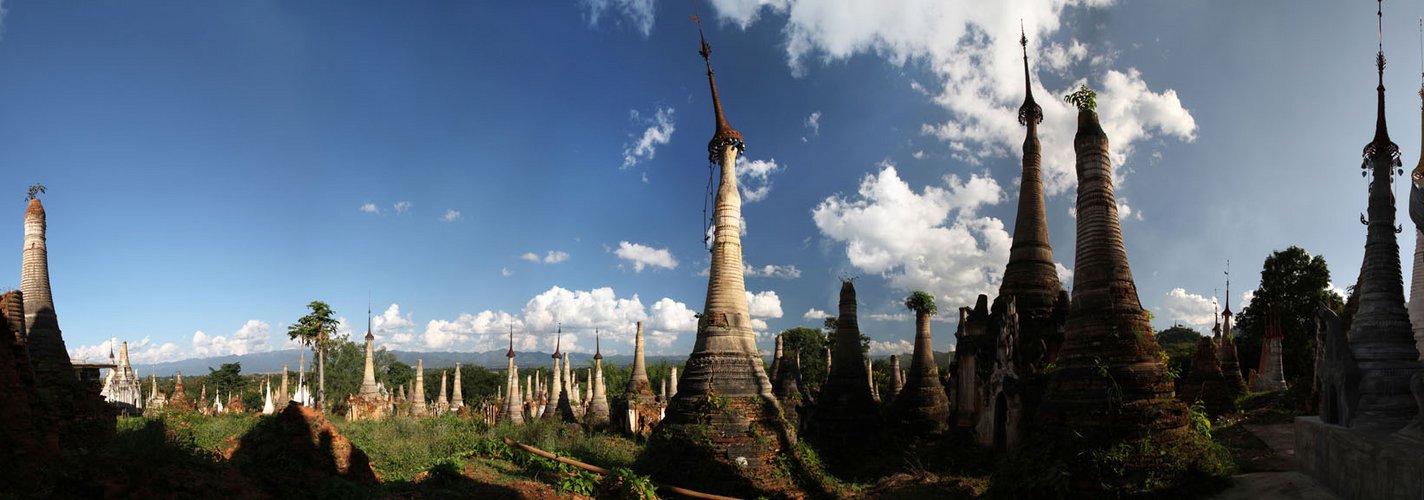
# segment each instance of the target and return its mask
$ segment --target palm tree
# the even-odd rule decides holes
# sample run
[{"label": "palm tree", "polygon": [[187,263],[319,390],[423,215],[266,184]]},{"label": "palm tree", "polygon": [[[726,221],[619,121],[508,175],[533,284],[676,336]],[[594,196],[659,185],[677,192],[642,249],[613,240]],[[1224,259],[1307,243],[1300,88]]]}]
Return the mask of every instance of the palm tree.
[{"label": "palm tree", "polygon": [[319,360],[318,389],[319,404],[325,411],[324,370],[325,352],[331,344],[336,332],[337,322],[334,318],[334,314],[329,305],[321,301],[313,301],[307,305],[310,312],[290,326],[288,332],[289,338],[296,340],[305,346],[315,349]]}]

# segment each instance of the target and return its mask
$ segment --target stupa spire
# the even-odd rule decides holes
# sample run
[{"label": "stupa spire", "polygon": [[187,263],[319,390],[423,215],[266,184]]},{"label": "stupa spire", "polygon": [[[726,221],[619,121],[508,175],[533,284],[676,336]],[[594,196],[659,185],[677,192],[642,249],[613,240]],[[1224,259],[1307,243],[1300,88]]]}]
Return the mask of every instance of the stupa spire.
[{"label": "stupa spire", "polygon": [[1023,28],[1021,20],[1021,35],[1020,42],[1023,52],[1025,86],[1026,94],[1025,100],[1019,109],[1018,119],[1020,124],[1029,126],[1031,130],[1036,129],[1036,125],[1042,122],[1043,116],[1041,107],[1035,101],[1033,97],[1031,80],[1026,49],[1027,43],[1026,33]]},{"label": "stupa spire", "polygon": [[715,119],[715,132],[708,146],[709,156],[709,162],[718,163],[718,159],[722,154],[723,149],[728,146],[734,146],[739,152],[744,150],[744,142],[741,133],[730,125],[726,118],[721,104],[713,70],[710,64],[710,58],[711,48],[705,39],[700,22],[700,18],[693,16],[693,20],[698,24],[700,43],[699,53],[705,61],[713,103]]},{"label": "stupa spire", "polygon": [[1010,256],[999,292],[1001,296],[1010,295],[1016,297],[1018,309],[1034,317],[1045,317],[1049,316],[1061,287],[1053,256],[1046,219],[1046,209],[1041,172],[1041,147],[1036,128],[1043,118],[1042,108],[1034,101],[1026,48],[1028,40],[1021,29],[1020,43],[1023,49],[1024,71],[1026,98],[1018,113],[1018,121],[1027,127],[1023,148],[1021,183]]}]

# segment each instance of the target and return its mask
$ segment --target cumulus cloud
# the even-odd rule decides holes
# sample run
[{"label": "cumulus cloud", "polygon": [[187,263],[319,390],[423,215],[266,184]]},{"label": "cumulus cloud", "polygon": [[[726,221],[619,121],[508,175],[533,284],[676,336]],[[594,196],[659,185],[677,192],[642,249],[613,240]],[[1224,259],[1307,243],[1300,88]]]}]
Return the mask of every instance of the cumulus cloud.
[{"label": "cumulus cloud", "polygon": [[444,221],[448,222],[452,222],[459,219],[463,216],[460,211],[452,209],[447,209],[446,213],[440,218]]},{"label": "cumulus cloud", "polygon": [[775,291],[764,291],[762,292],[746,292],[750,316],[754,318],[779,318],[783,316],[783,312],[780,299]]},{"label": "cumulus cloud", "polygon": [[625,23],[646,37],[650,35],[654,22],[656,1],[652,0],[580,0],[585,9],[585,18],[590,26],[597,26],[605,14],[620,26]]},{"label": "cumulus cloud", "polygon": [[409,201],[398,201],[393,204],[393,207],[397,215],[403,214],[409,211],[413,203]]},{"label": "cumulus cloud", "polygon": [[1186,141],[1195,140],[1196,123],[1174,90],[1150,90],[1137,68],[1112,69],[1111,47],[1076,40],[1058,41],[1064,10],[1107,8],[1114,0],[1028,0],[1017,2],[976,2],[969,0],[896,2],[796,0],[712,0],[720,20],[745,28],[763,18],[780,24],[787,64],[794,75],[807,74],[810,64],[841,61],[862,53],[877,56],[897,65],[913,62],[927,66],[937,78],[933,85],[911,84],[950,113],[946,122],[923,124],[921,132],[946,142],[953,158],[974,164],[987,158],[1016,155],[1024,134],[1016,112],[1024,97],[1021,55],[1017,49],[1017,27],[1020,19],[1028,32],[1033,69],[1091,75],[1089,79],[1068,82],[1063,88],[1046,89],[1039,78],[1033,78],[1033,91],[1046,116],[1039,133],[1042,143],[1046,194],[1055,195],[1076,186],[1071,140],[1076,128],[1076,110],[1058,98],[1084,82],[1098,88],[1098,112],[1111,142],[1110,156],[1115,167],[1123,167],[1137,145],[1152,138],[1171,137]]},{"label": "cumulus cloud", "polygon": [[871,340],[870,342],[869,355],[876,356],[903,355],[914,351],[913,345],[907,340],[902,339],[886,342]]},{"label": "cumulus cloud", "polygon": [[827,312],[819,310],[815,308],[810,308],[807,312],[803,314],[803,319],[810,320],[822,320],[831,316]]},{"label": "cumulus cloud", "polygon": [[[1253,297],[1254,299],[1255,289],[1242,292],[1241,296],[1241,300],[1240,309],[1243,310],[1251,304]],[[1342,293],[1341,296],[1344,297],[1349,297]],[[1238,313],[1239,311],[1233,311]]]},{"label": "cumulus cloud", "polygon": [[[744,273],[745,277],[796,279],[800,277],[801,271],[794,265],[767,265],[755,267],[744,263]],[[710,273],[710,269],[703,272]]]},{"label": "cumulus cloud", "polygon": [[[645,321],[645,337],[656,352],[669,347],[682,334],[696,331],[696,314],[683,303],[665,297],[645,308],[639,297],[621,298],[609,287],[588,290],[570,290],[555,286],[529,300],[521,311],[514,313],[487,310],[474,314],[465,313],[453,320],[430,320],[420,339],[425,348],[467,351],[485,351],[506,346],[508,331],[513,328],[516,351],[553,351],[557,339],[562,338],[562,350],[589,353],[593,351],[593,336],[596,331],[601,335],[604,354],[618,353],[619,345],[627,346],[625,352],[631,352],[637,321]],[[564,332],[561,337],[554,335],[560,328]]]},{"label": "cumulus cloud", "polygon": [[623,162],[620,169],[626,170],[643,161],[654,159],[658,146],[668,144],[675,129],[674,117],[675,109],[670,107],[658,107],[651,118],[644,118],[635,110],[630,110],[631,120],[640,127],[645,127],[640,135],[630,134],[630,142],[624,143]]},{"label": "cumulus cloud", "polygon": [[674,269],[678,266],[678,262],[666,248],[659,249],[635,243],[620,241],[619,247],[614,252],[617,257],[632,262],[635,272],[640,272],[647,267],[656,267],[668,269]]},{"label": "cumulus cloud", "polygon": [[899,177],[894,165],[886,163],[876,174],[866,174],[855,197],[834,195],[821,202],[812,212],[812,218],[822,235],[833,241],[844,243],[846,256],[851,266],[861,272],[880,274],[893,287],[903,291],[924,290],[951,304],[970,303],[979,293],[993,293],[1002,278],[1003,263],[1008,261],[1011,238],[1000,219],[976,215],[980,207],[999,203],[1004,197],[1003,191],[991,177],[976,175],[964,180],[954,174],[942,178],[944,186],[928,186],[918,193]]},{"label": "cumulus cloud", "polygon": [[542,257],[538,254],[533,252],[528,252],[520,256],[521,259],[536,263],[555,264],[567,261],[571,256],[566,252],[554,250],[549,250]]},{"label": "cumulus cloud", "polygon": [[[398,349],[406,346],[415,339],[415,331],[416,324],[409,313],[402,315],[398,304],[393,303],[382,313],[371,318],[371,329],[379,344],[390,349]],[[352,341],[361,341],[357,337]]]},{"label": "cumulus cloud", "polygon": [[235,332],[229,335],[209,335],[200,330],[194,333],[191,340],[192,344],[191,357],[206,357],[230,355],[241,355],[252,353],[271,351],[270,339],[271,327],[265,322],[253,319],[247,322]]},{"label": "cumulus cloud", "polygon": [[379,214],[379,208],[374,203],[366,202],[361,205],[359,209],[361,212],[373,214]]},{"label": "cumulus cloud", "polygon": [[785,169],[778,165],[774,159],[768,160],[748,160],[742,156],[738,156],[736,175],[743,203],[752,203],[763,200],[767,197],[772,187],[771,176]]},{"label": "cumulus cloud", "polygon": [[1201,295],[1189,293],[1182,288],[1175,288],[1166,293],[1161,303],[1162,311],[1167,319],[1195,328],[1201,331],[1210,331],[1214,325],[1218,307],[1215,298],[1209,298]]}]

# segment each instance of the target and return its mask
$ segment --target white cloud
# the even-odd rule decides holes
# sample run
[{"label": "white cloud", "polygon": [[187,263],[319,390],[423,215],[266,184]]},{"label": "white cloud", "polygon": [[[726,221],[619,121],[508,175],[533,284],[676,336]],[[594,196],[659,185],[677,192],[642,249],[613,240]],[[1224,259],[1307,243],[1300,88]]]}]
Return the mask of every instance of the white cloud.
[{"label": "white cloud", "polygon": [[555,264],[563,262],[569,259],[571,255],[566,252],[554,250],[549,250],[542,257],[536,253],[532,252],[528,252],[520,256],[521,259],[536,263]]},{"label": "white cloud", "polygon": [[[903,355],[914,351],[913,345],[907,340],[903,339],[886,342],[871,340],[870,343],[869,354],[874,356]],[[905,360],[902,360],[902,366],[906,366]]]},{"label": "white cloud", "polygon": [[819,310],[814,308],[810,308],[807,312],[803,314],[803,319],[810,320],[822,320],[830,316],[827,312]]},{"label": "white cloud", "polygon": [[655,112],[653,117],[649,119],[643,119],[636,110],[630,110],[631,121],[640,126],[647,125],[641,134],[637,136],[630,134],[631,142],[624,144],[623,161],[620,169],[626,170],[645,160],[650,160],[655,157],[657,146],[668,144],[675,129],[674,119],[675,109],[670,107],[666,108],[658,107]]},{"label": "white cloud", "polygon": [[[1239,312],[1249,306],[1254,298],[1255,290],[1247,290],[1241,293],[1241,302],[1238,310],[1232,312]],[[1342,297],[1348,298],[1348,296],[1341,293]]]},{"label": "white cloud", "polygon": [[[379,315],[372,317],[371,322],[372,333],[376,337],[378,345],[392,349],[398,349],[404,347],[415,339],[415,324],[410,313],[402,316],[398,304],[392,303],[387,310]],[[351,340],[361,342],[358,337]]]},{"label": "white cloud", "polygon": [[1074,274],[1073,270],[1068,268],[1061,263],[1055,262],[1054,264],[1056,272],[1059,278],[1061,285],[1064,290],[1071,290],[1071,285]]},{"label": "white cloud", "polygon": [[872,320],[881,321],[907,321],[913,318],[907,313],[901,312],[899,313],[875,313],[867,314],[862,317]]},{"label": "white cloud", "polygon": [[818,110],[813,112],[804,120],[803,125],[810,131],[810,135],[815,136],[819,134],[820,120],[822,115],[820,111]]},{"label": "white cloud", "polygon": [[750,316],[754,318],[779,318],[783,316],[783,312],[780,299],[775,291],[765,291],[756,293],[746,292]]},{"label": "white cloud", "polygon": [[412,205],[411,201],[399,201],[395,203],[394,202],[393,207],[397,215],[405,213],[409,211]]},{"label": "white cloud", "polygon": [[555,286],[529,300],[521,312],[514,314],[502,311],[485,311],[475,314],[461,314],[456,320],[431,320],[421,338],[425,348],[485,351],[507,346],[507,333],[511,324],[515,332],[516,349],[522,351],[542,350],[551,352],[555,346],[555,331],[561,326],[564,333],[561,348],[566,351],[591,353],[594,346],[592,340],[595,329],[601,334],[604,354],[616,354],[620,344],[626,347],[625,353],[630,353],[637,321],[645,321],[645,335],[651,346],[665,350],[682,334],[696,331],[696,314],[684,304],[666,297],[658,300],[647,311],[638,296],[620,299],[611,288],[599,288],[587,291],[569,290]]},{"label": "white cloud", "polygon": [[[137,342],[129,342],[130,361],[134,365],[144,365],[194,357],[189,353],[185,353],[177,344],[169,342],[156,345],[148,336]],[[89,346],[80,346],[68,349],[69,356],[73,359],[95,362],[103,361],[108,362],[112,340],[106,340],[100,344]],[[116,362],[123,339],[119,339],[120,343],[113,347]]]},{"label": "white cloud", "polygon": [[918,194],[899,177],[893,165],[885,164],[877,174],[867,174],[862,180],[856,197],[830,196],[812,210],[812,217],[823,236],[846,245],[846,258],[857,271],[882,275],[895,288],[903,291],[924,290],[950,304],[970,303],[980,293],[993,293],[1002,277],[1003,263],[1008,261],[1011,237],[997,218],[977,216],[976,212],[981,206],[997,204],[1004,198],[1003,192],[992,178],[975,174],[966,181],[954,175],[943,177],[944,187],[927,186]]},{"label": "white cloud", "polygon": [[1021,55],[1016,43],[1020,19],[1030,35],[1030,59],[1035,71],[1042,68],[1061,73],[1071,66],[1076,74],[1088,74],[1090,79],[1066,82],[1063,88],[1049,90],[1035,77],[1032,91],[1044,110],[1045,122],[1039,130],[1043,151],[1045,189],[1052,196],[1076,186],[1072,140],[1076,127],[1076,111],[1059,97],[1087,80],[1099,90],[1098,111],[1112,148],[1110,155],[1114,167],[1123,167],[1138,143],[1158,137],[1172,137],[1189,142],[1195,139],[1196,123],[1173,90],[1152,91],[1136,68],[1114,69],[1111,47],[1072,40],[1065,46],[1050,40],[1060,32],[1064,10],[1107,8],[1115,0],[1024,0],[1016,2],[981,2],[969,0],[882,2],[871,1],[831,2],[819,0],[712,0],[720,19],[745,28],[761,19],[779,23],[788,64],[794,76],[808,73],[808,62],[830,63],[861,54],[877,55],[895,65],[924,64],[938,79],[930,87],[910,82],[950,113],[945,123],[924,124],[922,132],[947,142],[952,157],[975,165],[986,158],[1017,155],[1024,136],[1016,112],[1024,97]]},{"label": "white cloud", "polygon": [[[794,265],[767,265],[755,267],[744,263],[744,273],[745,277],[796,279],[800,277],[801,271]],[[704,274],[709,273],[710,270],[704,270]]]},{"label": "white cloud", "polygon": [[918,160],[922,160],[926,157],[926,153],[922,150],[918,150],[911,154],[914,159]]},{"label": "white cloud", "polygon": [[614,252],[617,257],[633,263],[635,272],[640,272],[647,267],[658,267],[668,269],[674,269],[678,266],[678,262],[666,248],[658,249],[635,243],[631,243],[621,240],[619,246]]},{"label": "white cloud", "polygon": [[253,319],[247,322],[235,332],[229,336],[217,335],[209,335],[202,331],[196,331],[192,337],[192,344],[191,357],[207,357],[229,355],[239,355],[269,351],[273,348],[269,343],[271,331],[270,325],[265,322]]},{"label": "white cloud", "polygon": [[568,260],[570,256],[567,252],[559,251],[548,251],[543,259],[543,263],[554,264],[563,262]]},{"label": "white cloud", "polygon": [[651,312],[645,331],[645,338],[653,344],[662,348],[670,347],[671,343],[676,339],[678,333],[695,332],[697,327],[696,313],[688,308],[685,304],[675,301],[669,298],[663,298],[651,305]]},{"label": "white cloud", "polygon": [[580,3],[586,8],[585,17],[590,26],[596,26],[606,12],[618,24],[628,23],[645,37],[650,35],[654,22],[656,1],[652,0],[581,0]]},{"label": "white cloud", "polygon": [[359,210],[364,213],[377,214],[379,213],[379,208],[373,203],[367,202],[362,204]]},{"label": "white cloud", "polygon": [[771,176],[785,168],[778,165],[775,160],[748,160],[743,156],[738,156],[736,172],[737,182],[741,192],[741,196],[744,203],[753,203],[765,199],[772,188]]},{"label": "white cloud", "polygon": [[515,273],[507,268],[501,268],[501,275],[506,278],[510,277]]},{"label": "white cloud", "polygon": [[1166,319],[1186,325],[1202,331],[1209,331],[1214,325],[1218,309],[1216,299],[1186,292],[1183,288],[1174,288],[1165,294],[1165,298],[1161,301],[1162,313]]},{"label": "white cloud", "polygon": [[442,221],[451,222],[461,219],[462,215],[460,211],[452,209],[448,209],[442,217]]}]

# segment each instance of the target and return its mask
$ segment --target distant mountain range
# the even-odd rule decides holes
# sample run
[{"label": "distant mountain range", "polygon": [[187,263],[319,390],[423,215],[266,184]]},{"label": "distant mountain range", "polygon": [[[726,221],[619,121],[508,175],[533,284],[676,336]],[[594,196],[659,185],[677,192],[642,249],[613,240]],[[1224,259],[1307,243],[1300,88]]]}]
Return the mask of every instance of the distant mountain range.
[{"label": "distant mountain range", "polygon": [[[180,371],[186,374],[203,375],[225,363],[241,362],[243,373],[280,373],[284,364],[294,373],[298,368],[300,352],[296,350],[286,350],[240,355],[230,355],[206,358],[198,358],[151,364],[139,364],[134,366],[143,375],[156,374],[161,377],[171,376]],[[507,366],[506,350],[494,350],[483,352],[427,352],[391,351],[399,361],[415,366],[417,359],[423,360],[425,368],[453,367],[457,362],[465,366],[479,366],[491,369],[503,369]],[[552,354],[547,352],[517,352],[517,362],[521,368],[548,367],[552,365]],[[604,360],[606,364],[621,365],[632,364],[633,355],[605,355]],[[646,363],[653,364],[665,360],[671,363],[681,363],[687,359],[683,356],[646,356]],[[571,357],[577,367],[592,359],[592,354],[574,353]],[[312,355],[308,351],[306,359],[310,371],[314,365]]]}]

